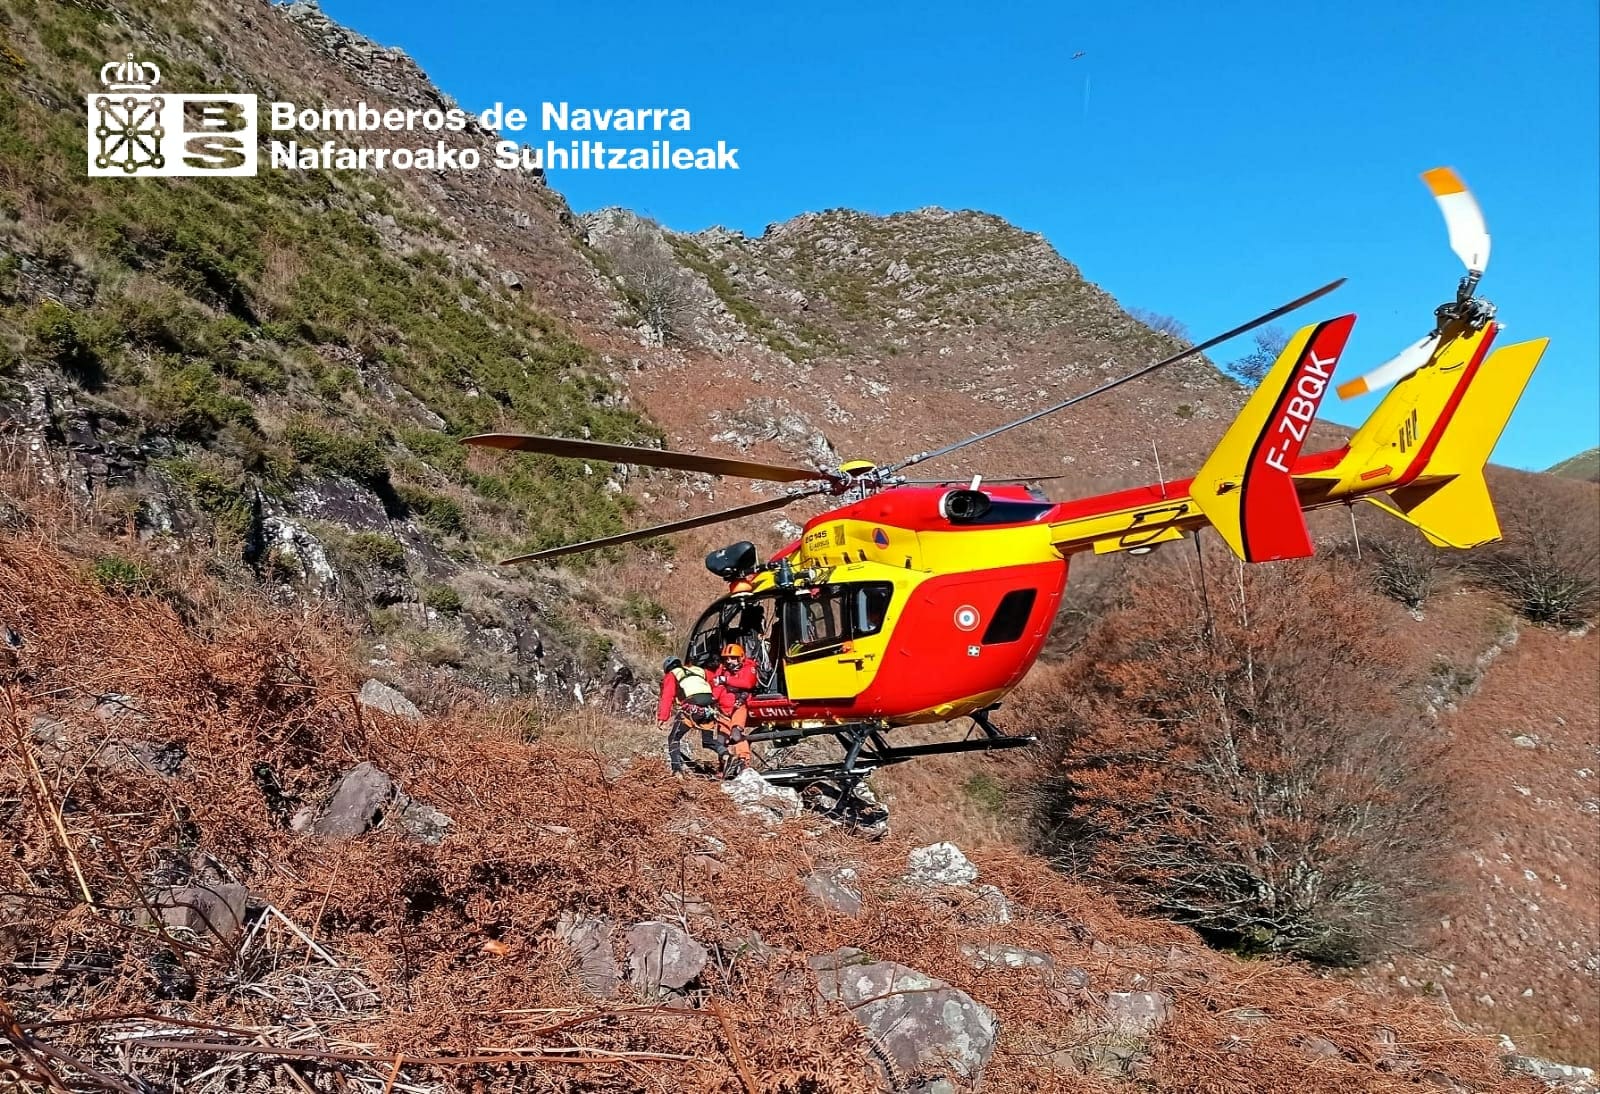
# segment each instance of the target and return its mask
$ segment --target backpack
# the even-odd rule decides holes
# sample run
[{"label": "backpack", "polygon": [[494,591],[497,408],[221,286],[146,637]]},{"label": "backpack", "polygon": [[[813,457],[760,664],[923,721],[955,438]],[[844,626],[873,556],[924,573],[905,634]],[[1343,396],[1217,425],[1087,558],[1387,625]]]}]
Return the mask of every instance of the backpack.
[{"label": "backpack", "polygon": [[697,666],[680,666],[670,671],[676,680],[681,700],[687,705],[699,707],[710,707],[714,703],[712,687],[706,676],[704,669]]}]

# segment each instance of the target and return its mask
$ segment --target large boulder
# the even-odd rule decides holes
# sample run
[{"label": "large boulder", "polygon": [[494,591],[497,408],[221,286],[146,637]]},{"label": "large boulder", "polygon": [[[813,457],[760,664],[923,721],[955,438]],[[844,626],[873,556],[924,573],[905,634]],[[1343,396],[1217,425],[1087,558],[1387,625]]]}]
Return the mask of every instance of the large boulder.
[{"label": "large boulder", "polygon": [[957,846],[947,841],[911,850],[908,856],[909,869],[905,879],[915,884],[927,886],[963,886],[972,884],[979,875],[978,868],[970,862]]},{"label": "large boulder", "polygon": [[926,974],[891,961],[873,962],[858,950],[845,948],[808,960],[817,978],[819,994],[826,1000],[843,1004],[866,1031],[897,1090],[914,1077],[922,1090],[952,1089],[952,1081],[967,1089],[976,1085],[994,1048],[1000,1026],[994,1014],[960,990]]},{"label": "large boulder", "polygon": [[705,968],[708,957],[707,950],[677,926],[659,921],[646,921],[634,925],[627,934],[629,977],[635,988],[647,998],[678,993],[697,980]]},{"label": "large boulder", "polygon": [[802,809],[800,795],[790,788],[774,785],[754,770],[746,769],[735,778],[722,783],[721,788],[735,803],[740,810],[768,821],[790,819],[800,816]]}]

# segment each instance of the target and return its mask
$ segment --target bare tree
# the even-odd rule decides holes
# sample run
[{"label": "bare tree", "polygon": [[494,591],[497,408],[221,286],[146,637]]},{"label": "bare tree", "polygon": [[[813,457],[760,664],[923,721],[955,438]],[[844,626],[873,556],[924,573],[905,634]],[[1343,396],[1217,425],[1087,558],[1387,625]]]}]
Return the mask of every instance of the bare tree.
[{"label": "bare tree", "polygon": [[1158,333],[1166,334],[1182,342],[1190,342],[1187,326],[1175,317],[1144,308],[1134,308],[1129,310],[1130,316]]},{"label": "bare tree", "polygon": [[1227,371],[1241,381],[1248,384],[1260,384],[1287,344],[1288,336],[1282,329],[1274,325],[1268,325],[1258,330],[1254,335],[1254,346],[1252,350],[1225,366]]},{"label": "bare tree", "polygon": [[1206,567],[1152,569],[1130,585],[1126,606],[1107,616],[1079,649],[1056,686],[1058,779],[1040,802],[1041,844],[1068,868],[1106,885],[1124,899],[1193,926],[1217,941],[1246,950],[1286,953],[1329,964],[1353,964],[1402,941],[1424,917],[1446,856],[1452,816],[1444,773],[1445,740],[1406,697],[1412,690],[1401,651],[1384,634],[1382,608],[1350,568],[1326,563],[1250,569],[1217,558]]},{"label": "bare tree", "polygon": [[626,290],[648,326],[663,340],[683,337],[693,317],[694,296],[692,283],[688,275],[678,263],[670,247],[645,223],[639,222],[632,225],[606,247]]}]

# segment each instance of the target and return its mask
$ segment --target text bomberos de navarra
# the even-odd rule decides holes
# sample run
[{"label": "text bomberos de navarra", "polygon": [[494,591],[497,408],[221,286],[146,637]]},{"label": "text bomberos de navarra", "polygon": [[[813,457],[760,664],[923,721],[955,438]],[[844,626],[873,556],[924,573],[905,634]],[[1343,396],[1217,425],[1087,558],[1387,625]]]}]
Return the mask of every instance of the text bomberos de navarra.
[{"label": "text bomberos de navarra", "polygon": [[522,132],[533,122],[526,111],[499,103],[475,114],[459,108],[376,108],[361,100],[352,106],[302,108],[291,102],[270,102],[268,123],[271,133],[295,132],[295,139],[269,139],[271,167],[293,169],[476,170],[483,166],[532,172],[558,170],[739,170],[738,149],[719,139],[712,145],[691,145],[663,137],[643,143],[625,143],[629,137],[591,137],[587,134],[687,133],[692,127],[688,109],[652,107],[606,108],[574,107],[565,102],[543,102],[538,113],[538,128],[546,132],[585,134],[577,139],[547,140],[541,147],[506,138],[496,141],[491,151],[436,140],[431,144],[380,146],[376,144],[345,145],[331,138],[314,144],[305,138],[320,133],[463,133],[474,127],[499,133]]}]

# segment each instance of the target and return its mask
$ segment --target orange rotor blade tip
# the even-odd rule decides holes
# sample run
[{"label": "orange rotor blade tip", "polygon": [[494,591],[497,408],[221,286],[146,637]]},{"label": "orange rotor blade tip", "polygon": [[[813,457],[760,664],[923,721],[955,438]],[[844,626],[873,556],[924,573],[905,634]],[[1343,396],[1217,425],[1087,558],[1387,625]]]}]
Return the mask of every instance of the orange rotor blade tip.
[{"label": "orange rotor blade tip", "polygon": [[1421,177],[1435,196],[1443,196],[1466,191],[1466,187],[1453,168],[1447,167],[1438,167],[1423,172]]},{"label": "orange rotor blade tip", "polygon": [[1348,400],[1367,393],[1369,389],[1364,376],[1347,382],[1337,387],[1336,392],[1341,400]]}]

